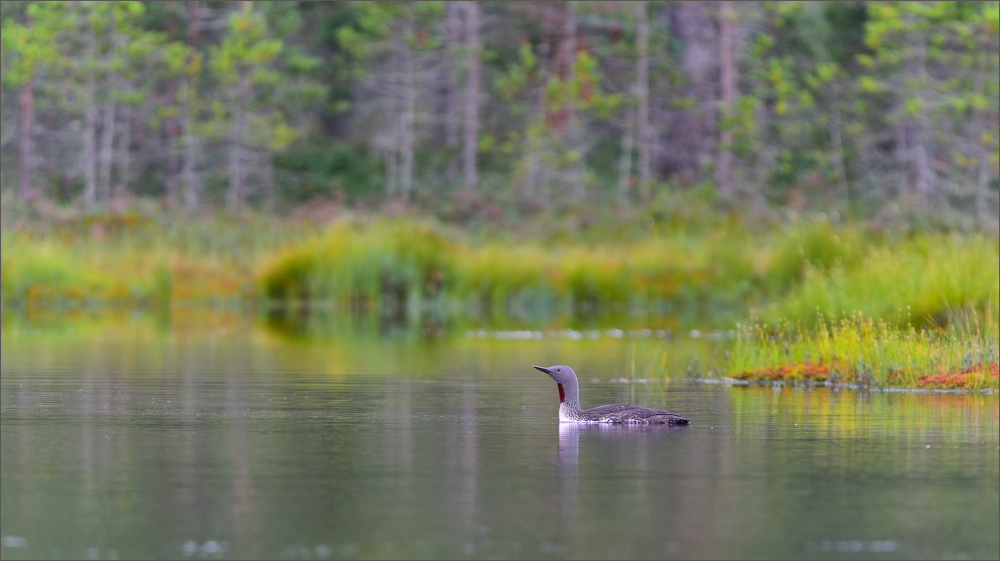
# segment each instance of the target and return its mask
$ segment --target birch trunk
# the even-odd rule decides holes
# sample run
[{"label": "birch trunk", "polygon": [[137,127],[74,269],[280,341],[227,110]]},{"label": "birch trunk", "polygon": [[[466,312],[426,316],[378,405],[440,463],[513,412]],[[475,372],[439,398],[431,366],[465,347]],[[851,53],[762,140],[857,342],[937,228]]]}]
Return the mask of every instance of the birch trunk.
[{"label": "birch trunk", "polygon": [[260,178],[265,199],[268,210],[274,210],[275,193],[273,165],[272,155],[269,150],[265,150],[261,157],[262,162],[260,165]]},{"label": "birch trunk", "polygon": [[[927,116],[926,102],[920,109],[916,117],[912,119],[912,127],[911,132],[913,136],[912,155],[911,162],[915,176],[915,188],[919,204],[928,211],[932,193],[935,187],[935,175],[930,163],[930,156],[927,149],[927,133],[930,129]],[[914,63],[916,67],[914,74],[920,77],[921,83],[927,83],[926,66],[927,51],[925,43],[926,39],[922,37],[917,39],[919,43],[916,49],[917,57]],[[919,89],[915,94],[919,96]]]},{"label": "birch trunk", "polygon": [[[190,92],[186,92],[182,118],[183,122],[183,132],[184,153],[182,174],[184,183],[184,204],[187,212],[193,212],[197,209],[199,202],[199,186],[196,171],[196,161],[198,154],[195,135],[192,131],[194,123],[191,106]],[[191,84],[184,84],[184,89],[192,88]]]},{"label": "birch trunk", "polygon": [[128,111],[126,106],[126,110],[121,120],[121,127],[118,145],[118,169],[117,180],[112,185],[111,195],[113,199],[128,193],[129,172],[130,174],[131,122],[130,118],[132,111]]},{"label": "birch trunk", "polygon": [[459,112],[461,105],[459,98],[458,52],[462,46],[462,14],[466,9],[463,1],[448,1],[445,5],[446,51],[445,78],[444,136],[446,148],[457,149],[459,142],[460,117]]},{"label": "birch trunk", "polygon": [[237,90],[233,100],[233,114],[230,126],[229,145],[229,171],[230,179],[227,197],[227,206],[230,211],[235,211],[243,199],[245,190],[245,168],[244,143],[246,117],[245,110],[245,101],[249,84],[246,76],[241,76]]},{"label": "birch trunk", "polygon": [[414,10],[412,2],[409,7],[409,13],[405,20],[404,41],[400,42],[403,67],[403,103],[401,115],[401,125],[399,149],[400,165],[400,189],[403,200],[407,203],[411,196],[413,177],[414,149],[414,125],[416,106],[415,64],[413,49],[407,42],[411,40],[414,30]]},{"label": "birch trunk", "polygon": [[[988,107],[984,107],[975,112],[972,126],[974,150],[978,164],[975,181],[975,211],[977,218],[985,224],[991,214],[988,208],[988,201],[990,177],[990,152],[984,137],[990,130]],[[975,91],[989,98],[989,93],[986,85],[989,73],[988,60],[996,55],[996,46],[985,40],[979,40],[978,45],[981,53],[977,58],[977,69]],[[983,54],[991,53],[988,57]],[[997,71],[994,66],[993,72]]]},{"label": "birch trunk", "polygon": [[[729,118],[734,114],[736,83],[736,74],[734,44],[734,21],[735,13],[731,1],[725,0],[720,2],[719,11],[720,85],[722,112],[723,121]],[[717,167],[717,181],[719,188],[722,192],[730,195],[735,192],[732,165],[732,133],[727,125],[720,124],[720,140]]]},{"label": "birch trunk", "polygon": [[84,115],[82,164],[84,180],[84,202],[86,206],[93,207],[97,200],[97,168],[95,138],[98,112],[95,98],[96,84],[95,71],[92,64],[96,57],[96,31],[91,24],[86,31],[86,54],[88,67],[86,73],[84,98],[85,110]]},{"label": "birch trunk", "polygon": [[33,90],[33,80],[29,79],[21,88],[20,97],[20,105],[18,129],[18,157],[19,161],[18,178],[18,195],[22,201],[28,200],[31,187],[31,171],[33,156],[32,134],[34,115]]},{"label": "birch trunk", "polygon": [[[196,173],[196,167],[198,154],[197,147],[197,140],[193,131],[196,118],[193,107],[196,94],[196,86],[192,77],[188,76],[184,80],[181,87],[183,98],[181,106],[183,126],[183,146],[184,152],[182,173],[184,184],[184,204],[187,212],[193,212],[198,208],[200,187]],[[188,4],[188,41],[189,53],[188,64],[192,65],[196,50],[200,31],[200,2],[194,0]]]},{"label": "birch trunk", "polygon": [[[180,147],[179,143],[181,136],[180,130],[182,117],[178,115],[172,115],[166,119],[165,126],[167,153],[166,170],[167,174],[164,197],[171,205],[178,202],[180,175]],[[182,105],[179,99],[180,91],[180,79],[176,76],[171,76],[168,82],[167,93],[167,103],[176,107]],[[177,30],[177,21],[172,21],[167,30],[168,36],[173,36]]]},{"label": "birch trunk", "polygon": [[842,120],[841,113],[837,105],[840,101],[835,99],[832,103],[833,106],[832,111],[830,128],[832,142],[835,152],[834,157],[836,161],[834,165],[840,190],[846,204],[850,202],[850,191],[847,178],[846,159],[843,142]]},{"label": "birch trunk", "polygon": [[[641,1],[636,3],[637,31],[637,49],[638,53],[636,73],[636,100],[637,104],[635,129],[639,155],[638,182],[642,187],[644,196],[647,200],[652,176],[651,170],[652,166],[649,127],[649,39],[648,2]],[[631,163],[631,143],[628,151],[629,163]],[[627,137],[631,142],[632,136]]]},{"label": "birch trunk", "polygon": [[[582,124],[577,111],[577,99],[571,95],[566,108],[565,127],[565,142],[569,153],[576,156],[569,161],[566,180],[569,185],[572,196],[577,202],[582,202],[586,197],[585,167]],[[572,2],[567,1],[564,8],[565,13],[561,59],[562,64],[563,78],[567,85],[573,85],[577,81],[574,70],[577,50],[577,21],[574,7]]]},{"label": "birch trunk", "polygon": [[397,189],[398,167],[398,158],[399,154],[397,149],[389,150],[385,153],[385,163],[386,173],[385,184],[386,198],[389,199],[393,198]]},{"label": "birch trunk", "polygon": [[703,166],[715,156],[716,137],[715,132],[714,89],[718,83],[718,75],[713,72],[718,55],[712,21],[707,9],[708,2],[677,2],[670,5],[675,16],[674,33],[683,46],[679,63],[685,78],[679,94],[695,102],[692,106],[680,112],[673,133],[668,141],[672,147],[670,154],[673,166],[677,170],[680,180],[686,184],[693,184],[701,178]]},{"label": "birch trunk", "polygon": [[465,1],[466,72],[464,118],[464,136],[463,155],[464,189],[469,192],[474,191],[478,180],[477,173],[478,129],[479,124],[480,60],[480,23],[479,4],[474,1]]},{"label": "birch trunk", "polygon": [[979,141],[979,157],[977,179],[976,183],[977,187],[975,200],[977,218],[981,221],[986,221],[991,215],[996,219],[996,215],[990,212],[988,200],[990,177],[989,152],[985,145]]},{"label": "birch trunk", "polygon": [[637,111],[635,112],[629,112],[622,132],[621,154],[619,162],[619,174],[618,197],[619,206],[624,207],[628,205],[628,193],[632,170],[632,157],[634,138],[634,134],[638,127]]},{"label": "birch trunk", "polygon": [[[247,106],[246,106],[250,91],[249,76],[243,74],[239,78],[233,101],[233,115],[230,130],[229,164],[230,172],[230,184],[227,199],[227,205],[230,212],[235,211],[243,201],[246,188],[246,151],[244,145],[246,132]],[[248,13],[253,10],[253,3],[248,0],[243,0],[239,2],[241,10]]]},{"label": "birch trunk", "polygon": [[116,88],[116,76],[112,75],[109,80],[111,85],[107,94],[108,98],[104,104],[104,108],[102,113],[103,119],[101,130],[99,160],[98,200],[104,200],[109,199],[111,192],[114,140],[117,107],[113,95]]}]

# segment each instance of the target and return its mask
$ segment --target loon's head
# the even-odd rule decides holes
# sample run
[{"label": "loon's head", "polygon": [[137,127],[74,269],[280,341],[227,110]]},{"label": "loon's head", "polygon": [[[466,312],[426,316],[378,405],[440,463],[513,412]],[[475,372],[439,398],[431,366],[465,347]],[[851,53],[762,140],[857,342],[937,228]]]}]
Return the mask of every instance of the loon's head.
[{"label": "loon's head", "polygon": [[567,384],[572,381],[576,381],[576,377],[575,373],[571,367],[564,365],[558,365],[547,367],[534,366],[534,368],[549,375],[557,384]]}]

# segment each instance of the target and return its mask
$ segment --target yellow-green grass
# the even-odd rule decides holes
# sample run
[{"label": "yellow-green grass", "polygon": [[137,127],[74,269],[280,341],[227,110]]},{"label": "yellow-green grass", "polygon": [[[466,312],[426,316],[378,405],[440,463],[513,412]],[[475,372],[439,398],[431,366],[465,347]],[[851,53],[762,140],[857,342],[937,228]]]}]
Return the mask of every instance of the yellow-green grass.
[{"label": "yellow-green grass", "polygon": [[901,325],[906,324],[942,325],[957,310],[982,309],[989,304],[1000,301],[1000,255],[996,241],[981,236],[925,235],[891,245],[873,248],[865,257],[852,266],[838,265],[823,271],[808,268],[804,279],[785,296],[763,310],[762,319],[774,323],[786,317],[805,326],[817,326],[826,317],[857,312]]},{"label": "yellow-green grass", "polygon": [[860,262],[864,251],[882,241],[861,244],[856,229],[835,230],[828,222],[803,223],[757,233],[735,226],[730,230],[697,236],[681,233],[622,243],[611,240],[601,243],[480,240],[472,243],[458,233],[431,224],[382,220],[368,223],[339,222],[325,232],[287,246],[266,260],[258,271],[265,296],[274,301],[326,301],[374,304],[387,299],[397,301],[431,296],[458,305],[469,304],[501,314],[509,307],[529,306],[554,309],[641,306],[662,302],[683,305],[723,304],[740,307],[753,298],[780,293],[797,284],[810,266],[824,271],[838,264]]},{"label": "yellow-green grass", "polygon": [[255,290],[253,270],[257,254],[207,248],[142,233],[134,237],[106,239],[66,232],[43,234],[5,231],[0,234],[2,269],[0,273],[0,294],[5,303],[47,303],[63,301],[154,303],[177,301],[246,298]]},{"label": "yellow-green grass", "polygon": [[155,301],[226,299],[333,303],[367,310],[429,308],[442,312],[477,310],[496,319],[526,311],[549,317],[566,311],[637,310],[648,313],[709,307],[736,315],[755,305],[766,322],[788,316],[805,326],[816,325],[817,311],[833,315],[859,310],[876,319],[943,322],[949,311],[998,301],[997,242],[981,236],[958,238],[944,234],[898,239],[871,236],[859,225],[834,225],[824,220],[799,221],[766,229],[731,224],[710,232],[674,231],[628,241],[520,240],[517,232],[460,231],[416,219],[341,219],[327,227],[248,216],[240,218],[148,219],[104,224],[98,217],[40,230],[8,229],[0,233],[3,264],[0,285],[3,301],[42,302],[54,300]]},{"label": "yellow-green grass", "polygon": [[736,344],[725,366],[727,377],[760,382],[820,382],[853,384],[865,387],[919,387],[965,389],[997,389],[998,333],[998,308],[994,305],[979,313],[970,312],[953,319],[945,329],[913,326],[897,327],[895,323],[857,313],[836,319],[821,317],[817,326],[807,329],[787,321],[774,325],[758,323],[739,327]]}]

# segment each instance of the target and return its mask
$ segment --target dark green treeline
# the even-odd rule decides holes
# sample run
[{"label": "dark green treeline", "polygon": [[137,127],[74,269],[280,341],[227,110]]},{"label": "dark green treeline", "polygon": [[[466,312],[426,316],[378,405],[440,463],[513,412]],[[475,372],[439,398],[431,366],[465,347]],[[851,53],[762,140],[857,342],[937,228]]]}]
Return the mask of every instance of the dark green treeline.
[{"label": "dark green treeline", "polygon": [[955,217],[968,221],[995,221],[998,214],[998,2],[178,2],[4,2],[2,6],[2,181],[6,200],[51,199],[89,209],[136,196],[157,198],[191,210],[251,206],[281,210],[304,204],[416,205],[451,220],[493,220],[541,212],[588,217],[605,209],[668,208],[678,193],[695,193],[729,208],[810,210]]}]

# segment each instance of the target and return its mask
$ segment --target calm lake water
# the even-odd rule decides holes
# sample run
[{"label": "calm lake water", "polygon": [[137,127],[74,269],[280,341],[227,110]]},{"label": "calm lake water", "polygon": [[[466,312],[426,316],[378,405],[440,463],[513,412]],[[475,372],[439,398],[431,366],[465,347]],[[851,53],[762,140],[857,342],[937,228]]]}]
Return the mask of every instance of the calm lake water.
[{"label": "calm lake water", "polygon": [[[0,424],[0,552],[3,558],[497,558],[667,558],[996,559],[1000,554],[1000,438],[998,396],[857,393],[700,385],[688,382],[683,372],[723,354],[727,341],[665,323],[644,332],[636,326],[502,330],[431,326],[400,328],[335,321],[307,326],[219,314],[165,319],[121,312],[25,319],[5,313],[2,328]],[[567,426],[557,422],[557,387],[531,364],[570,363],[580,373],[583,406],[625,401],[671,410],[692,419],[689,427]],[[668,368],[670,380],[649,375],[651,364]]]}]

